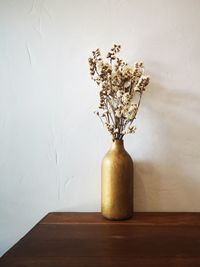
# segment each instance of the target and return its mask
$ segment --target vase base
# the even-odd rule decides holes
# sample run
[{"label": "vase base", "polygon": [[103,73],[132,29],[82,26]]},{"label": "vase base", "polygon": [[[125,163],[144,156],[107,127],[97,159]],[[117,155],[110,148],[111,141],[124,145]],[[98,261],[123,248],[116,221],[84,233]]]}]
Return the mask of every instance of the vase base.
[{"label": "vase base", "polygon": [[103,217],[108,220],[115,221],[121,221],[131,219],[133,217],[133,213],[127,216],[121,217],[118,218],[116,217],[107,216],[102,214]]}]

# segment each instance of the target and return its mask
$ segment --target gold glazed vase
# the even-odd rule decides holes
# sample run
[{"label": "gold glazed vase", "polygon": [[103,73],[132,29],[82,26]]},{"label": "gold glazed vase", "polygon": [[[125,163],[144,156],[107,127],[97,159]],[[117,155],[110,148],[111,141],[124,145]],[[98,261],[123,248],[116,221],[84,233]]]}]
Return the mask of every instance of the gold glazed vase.
[{"label": "gold glazed vase", "polygon": [[133,213],[133,160],[127,152],[124,147],[123,140],[114,140],[110,149],[107,153],[103,159],[102,163],[101,176],[101,212],[104,217],[111,220],[124,220],[132,217]]}]

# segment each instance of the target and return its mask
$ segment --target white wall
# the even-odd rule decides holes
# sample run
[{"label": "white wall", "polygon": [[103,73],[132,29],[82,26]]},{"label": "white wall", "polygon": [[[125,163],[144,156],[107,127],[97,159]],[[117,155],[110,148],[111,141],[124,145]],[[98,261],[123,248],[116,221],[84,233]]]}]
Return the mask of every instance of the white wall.
[{"label": "white wall", "polygon": [[142,59],[145,63],[147,72],[151,75],[151,83],[145,95],[136,123],[138,129],[135,135],[127,137],[125,141],[127,150],[135,160],[135,211],[200,211],[200,89],[199,75],[200,63],[200,15],[200,1],[190,0],[100,0],[72,0],[68,1],[52,0],[0,0],[0,253],[2,254],[9,248],[44,216],[51,211],[100,211],[100,161],[110,145],[111,139],[93,113],[98,103],[98,90],[88,75],[87,58],[92,50],[99,47],[106,52],[115,42],[122,45],[121,56],[131,63]]}]

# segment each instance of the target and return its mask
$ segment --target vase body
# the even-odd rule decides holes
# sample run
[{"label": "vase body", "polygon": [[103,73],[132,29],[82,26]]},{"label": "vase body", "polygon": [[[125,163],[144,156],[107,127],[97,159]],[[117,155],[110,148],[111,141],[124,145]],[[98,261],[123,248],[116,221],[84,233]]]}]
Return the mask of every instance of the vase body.
[{"label": "vase body", "polygon": [[132,217],[133,213],[133,163],[132,159],[129,155],[124,148],[123,140],[114,140],[110,149],[107,153],[103,159],[102,163],[101,176],[101,212],[104,217],[111,220],[123,220]]}]

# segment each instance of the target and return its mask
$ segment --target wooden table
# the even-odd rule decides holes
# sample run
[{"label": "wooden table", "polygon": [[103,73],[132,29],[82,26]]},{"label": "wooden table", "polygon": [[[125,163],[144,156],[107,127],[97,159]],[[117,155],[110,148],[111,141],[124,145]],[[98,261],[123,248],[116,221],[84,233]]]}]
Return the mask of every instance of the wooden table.
[{"label": "wooden table", "polygon": [[50,267],[108,267],[113,266],[117,267],[158,266],[177,267],[181,266],[200,267],[200,213],[135,213],[132,219],[125,221],[109,221],[105,219],[98,213],[49,213],[46,217],[39,222],[33,229],[14,246],[0,259],[0,267],[26,266],[35,267],[39,266]]}]

